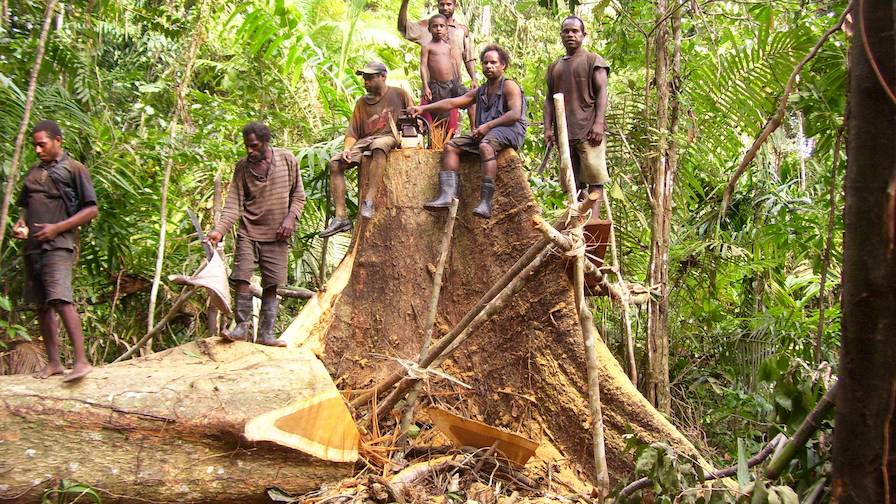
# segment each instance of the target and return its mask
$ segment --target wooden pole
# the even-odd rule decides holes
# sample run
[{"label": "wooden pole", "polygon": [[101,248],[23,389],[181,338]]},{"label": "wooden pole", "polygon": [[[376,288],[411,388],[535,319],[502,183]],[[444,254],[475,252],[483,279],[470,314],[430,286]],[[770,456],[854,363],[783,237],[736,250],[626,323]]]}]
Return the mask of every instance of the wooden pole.
[{"label": "wooden pole", "polygon": [[[219,171],[215,174],[214,183],[213,204],[212,213],[212,221],[214,226],[217,226],[220,216],[223,198],[223,188],[221,172]],[[209,302],[207,312],[207,328],[209,336],[217,336],[219,325],[218,321],[219,317],[219,309]],[[220,241],[218,245],[220,249]],[[223,250],[219,250],[223,254]]]},{"label": "wooden pole", "polygon": [[22,116],[15,142],[14,149],[6,181],[4,196],[0,210],[0,248],[6,233],[9,209],[12,199],[12,195],[18,176],[18,167],[24,146],[24,141],[27,131],[34,99],[38,77],[45,50],[50,24],[58,0],[49,0],[45,11],[44,20],[38,42],[37,51],[31,73]]},{"label": "wooden pole", "polygon": [[129,358],[141,348],[152,338],[162,330],[170,321],[174,316],[178,314],[180,309],[195,291],[194,287],[190,286],[184,288],[166,315],[126,352],[112,362],[119,362]]},{"label": "wooden pole", "polygon": [[610,230],[610,242],[612,265],[615,269],[617,280],[616,285],[622,295],[620,301],[620,306],[622,313],[622,318],[627,360],[628,360],[628,370],[630,381],[637,387],[638,380],[637,367],[634,346],[634,336],[632,331],[631,320],[629,309],[631,302],[631,297],[629,288],[623,277],[621,265],[619,264],[616,239],[615,234],[615,229],[612,224],[613,220],[612,210],[609,198],[605,196],[603,200],[607,215],[611,223]]},{"label": "wooden pole", "polygon": [[[450,205],[444,232],[440,246],[440,253],[434,277],[423,340],[418,360],[423,357],[431,345],[432,337],[443,280],[444,271],[451,245],[459,200],[455,197]],[[401,421],[399,431],[403,437],[413,420],[419,394],[423,383],[418,381],[414,386],[408,397],[406,406]]]},{"label": "wooden pole", "polygon": [[[575,226],[571,231],[570,238],[576,249],[576,255],[574,281],[576,305],[583,338],[586,360],[589,391],[589,407],[591,415],[592,450],[595,467],[595,480],[600,502],[609,490],[609,481],[606,461],[599,379],[599,363],[596,346],[598,338],[590,309],[586,301],[584,290],[585,280],[585,242],[583,230],[584,220],[581,215],[575,215]],[[569,150],[569,140],[565,111],[564,96],[560,93],[553,95],[557,127],[558,145],[561,155],[561,171],[567,185],[567,197],[570,210],[577,204],[577,192]]]}]

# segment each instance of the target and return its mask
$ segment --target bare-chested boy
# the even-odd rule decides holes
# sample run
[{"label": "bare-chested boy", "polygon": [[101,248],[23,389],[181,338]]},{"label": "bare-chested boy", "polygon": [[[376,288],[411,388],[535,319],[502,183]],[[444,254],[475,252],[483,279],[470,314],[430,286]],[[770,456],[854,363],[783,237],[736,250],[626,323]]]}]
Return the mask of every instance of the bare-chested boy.
[{"label": "bare-chested boy", "polygon": [[[469,91],[463,84],[460,77],[461,71],[459,64],[460,58],[455,54],[456,50],[448,41],[448,18],[442,14],[436,14],[429,19],[429,30],[433,40],[422,45],[420,70],[423,89],[422,103],[426,104],[464,95]],[[458,117],[457,108],[449,111],[431,115],[430,119],[434,122],[441,120],[447,120],[447,127],[450,135],[457,131]]]}]

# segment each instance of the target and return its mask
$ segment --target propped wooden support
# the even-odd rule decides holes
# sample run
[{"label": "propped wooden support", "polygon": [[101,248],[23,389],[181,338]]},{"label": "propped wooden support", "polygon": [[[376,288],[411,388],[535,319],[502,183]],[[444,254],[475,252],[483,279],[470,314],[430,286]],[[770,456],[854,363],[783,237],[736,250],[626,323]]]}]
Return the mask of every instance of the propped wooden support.
[{"label": "propped wooden support", "polygon": [[[303,493],[351,475],[353,464],[328,461],[306,453],[350,462],[357,451],[357,432],[344,404],[338,399],[342,412],[334,415],[338,391],[322,363],[308,350],[273,348],[241,342],[226,344],[215,338],[194,342],[145,357],[97,368],[89,377],[69,387],[57,379],[38,380],[29,376],[0,376],[0,499],[12,499],[18,502],[38,502],[43,491],[58,484],[61,479],[87,484],[112,502],[268,502],[264,489],[275,486],[291,493]],[[255,439],[269,439],[298,449],[289,448],[270,442],[249,442],[243,435],[244,429],[254,422],[267,434],[274,428],[293,437],[286,440],[252,434]]]}]

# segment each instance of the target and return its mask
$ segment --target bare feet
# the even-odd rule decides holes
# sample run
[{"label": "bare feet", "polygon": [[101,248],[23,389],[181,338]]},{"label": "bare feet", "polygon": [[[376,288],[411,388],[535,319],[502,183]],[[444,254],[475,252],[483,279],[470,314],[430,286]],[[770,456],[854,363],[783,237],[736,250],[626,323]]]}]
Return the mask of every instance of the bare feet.
[{"label": "bare feet", "polygon": [[60,364],[52,364],[48,363],[40,372],[37,372],[32,375],[34,378],[43,379],[49,378],[51,376],[64,373],[64,367]]},{"label": "bare feet", "polygon": [[93,368],[88,364],[76,364],[73,368],[72,372],[68,373],[62,380],[64,382],[73,382],[81,379],[91,372]]}]

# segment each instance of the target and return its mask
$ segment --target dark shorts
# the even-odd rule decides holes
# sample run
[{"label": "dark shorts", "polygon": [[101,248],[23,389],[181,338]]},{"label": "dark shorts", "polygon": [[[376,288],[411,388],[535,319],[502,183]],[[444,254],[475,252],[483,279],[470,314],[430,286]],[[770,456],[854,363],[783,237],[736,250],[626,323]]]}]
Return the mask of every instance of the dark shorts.
[{"label": "dark shorts", "polygon": [[[360,139],[350,148],[351,158],[350,166],[354,166],[360,164],[363,158],[372,154],[373,150],[381,150],[387,155],[391,150],[397,146],[397,142],[392,134],[365,137]],[[331,157],[331,161],[341,161],[341,152],[338,152]]]},{"label": "dark shorts", "polygon": [[231,281],[240,281],[249,282],[256,269],[260,267],[262,280],[261,284],[262,288],[286,285],[288,273],[288,256],[290,245],[288,241],[279,241],[265,242],[257,241],[238,235],[234,253],[234,265],[230,277]]},{"label": "dark shorts", "polygon": [[459,78],[448,81],[442,81],[430,80],[428,84],[430,90],[432,94],[432,102],[436,102],[445,99],[462,96],[469,91],[461,82]]},{"label": "dark shorts", "polygon": [[495,154],[508,147],[513,147],[508,143],[503,141],[499,135],[493,133],[500,128],[495,128],[488,133],[485,137],[480,140],[476,140],[472,135],[458,135],[447,143],[464,152],[479,154],[479,145],[482,143],[487,143],[494,149]]},{"label": "dark shorts", "polygon": [[57,249],[24,255],[25,263],[26,282],[24,296],[27,303],[44,306],[51,302],[66,302],[71,303],[73,299],[72,280],[72,272],[74,264],[74,252],[66,249]]}]

